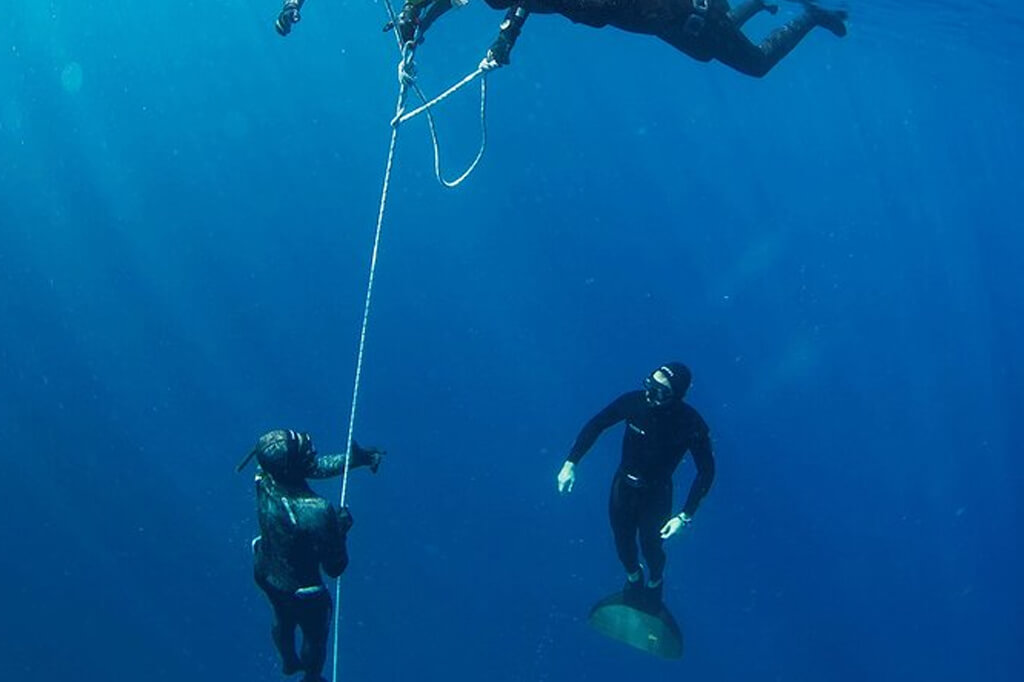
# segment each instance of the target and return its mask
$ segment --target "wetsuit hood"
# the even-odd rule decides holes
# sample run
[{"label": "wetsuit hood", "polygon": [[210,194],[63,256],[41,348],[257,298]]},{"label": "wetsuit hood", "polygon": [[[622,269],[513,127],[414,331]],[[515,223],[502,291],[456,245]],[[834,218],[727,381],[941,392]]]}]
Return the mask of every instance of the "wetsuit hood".
[{"label": "wetsuit hood", "polygon": [[671,385],[674,399],[678,400],[682,400],[690,387],[692,379],[692,375],[688,367],[682,363],[678,362],[671,362],[658,368],[668,376],[670,385]]},{"label": "wetsuit hood", "polygon": [[[655,408],[662,408],[681,403],[690,385],[691,377],[689,369],[680,362],[672,362],[661,366],[653,371],[645,378],[643,383],[645,395],[648,404]],[[668,386],[655,377],[659,372],[668,380]]]},{"label": "wetsuit hood", "polygon": [[254,450],[260,467],[276,480],[282,483],[298,482],[304,480],[314,461],[316,453],[310,435],[289,430],[278,429],[269,432],[260,437]]}]

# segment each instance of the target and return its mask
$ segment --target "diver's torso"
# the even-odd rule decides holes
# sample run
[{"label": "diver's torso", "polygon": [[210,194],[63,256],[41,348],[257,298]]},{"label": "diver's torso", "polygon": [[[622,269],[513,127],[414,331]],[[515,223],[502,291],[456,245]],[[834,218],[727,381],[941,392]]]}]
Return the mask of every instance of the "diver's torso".
[{"label": "diver's torso", "polygon": [[693,442],[694,438],[699,431],[700,418],[694,409],[679,401],[663,407],[652,407],[646,401],[642,392],[638,391],[634,399],[635,403],[626,420],[620,469],[624,474],[631,474],[651,483],[669,481],[674,471]]},{"label": "diver's torso", "polygon": [[257,483],[257,499],[261,539],[257,547],[255,562],[255,572],[276,588],[285,592],[293,592],[298,589],[322,584],[320,569],[322,539],[325,533],[325,516],[328,511],[327,502],[308,489],[289,490],[287,495],[269,476],[264,475]]}]

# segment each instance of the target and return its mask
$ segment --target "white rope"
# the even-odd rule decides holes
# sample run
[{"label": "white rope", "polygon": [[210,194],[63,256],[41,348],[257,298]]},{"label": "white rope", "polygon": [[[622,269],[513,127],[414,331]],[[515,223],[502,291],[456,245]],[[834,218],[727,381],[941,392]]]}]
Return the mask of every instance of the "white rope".
[{"label": "white rope", "polygon": [[[342,476],[342,487],[339,504],[341,508],[345,508],[346,500],[355,422],[369,317],[384,216],[393,164],[398,132],[398,127],[393,127],[383,181],[363,311],[356,364],[346,442],[344,470]],[[340,614],[341,582],[340,577],[336,582],[332,680],[337,682]],[[404,84],[400,90],[396,111],[402,110],[407,90]]]},{"label": "white rope", "polygon": [[[486,77],[488,69],[479,67],[442,93],[433,99],[428,101],[425,95],[413,79],[412,48],[406,49],[398,33],[398,18],[390,2],[386,0],[383,4],[388,14],[402,59],[400,66],[400,77],[403,83],[409,84],[424,104],[409,112],[400,109],[390,124],[396,127],[422,113],[426,113],[433,148],[435,177],[441,185],[451,189],[457,187],[472,174],[482,159],[486,149]],[[481,130],[481,141],[476,156],[464,172],[454,180],[448,181],[441,175],[440,146],[431,109],[477,78],[481,76],[480,126]]]},{"label": "white rope", "polygon": [[[433,100],[422,105],[411,112],[400,117],[398,122],[401,123],[422,112],[426,112],[433,147],[435,176],[439,183],[450,189],[456,188],[472,174],[483,157],[486,149],[486,73],[484,69],[478,68],[453,87]],[[456,180],[448,181],[441,175],[440,150],[433,114],[429,109],[477,77],[481,76],[480,126],[481,132],[481,140],[476,156],[464,172]],[[417,86],[413,87],[421,99],[425,99]]]},{"label": "white rope", "polygon": [[413,88],[425,103],[419,107],[410,112],[402,114],[397,120],[397,123],[403,123],[426,111],[442,101],[466,85],[479,76],[484,74],[486,70],[478,68],[466,76],[460,81],[432,100],[428,101],[417,85]]},{"label": "white rope", "polygon": [[[485,115],[486,111],[486,77],[484,68],[479,68],[452,87],[429,102],[413,81],[412,51],[404,49],[399,39],[399,47],[402,53],[400,87],[395,116],[392,121],[392,132],[382,186],[362,317],[345,448],[345,461],[339,505],[342,509],[346,506],[348,483],[355,424],[369,318],[384,217],[400,124],[424,112],[427,116],[434,150],[435,175],[440,183],[446,187],[453,188],[462,183],[474,170],[484,154],[486,143]],[[484,76],[481,80],[481,145],[476,157],[467,170],[454,181],[446,181],[440,174],[440,152],[431,108],[474,80],[479,76]],[[337,682],[340,622],[341,582],[340,577],[336,582],[332,664],[332,681]],[[404,112],[405,99],[410,85],[425,104],[408,113]],[[384,5],[395,27],[395,34],[397,39],[397,18],[389,2],[385,1]]]}]

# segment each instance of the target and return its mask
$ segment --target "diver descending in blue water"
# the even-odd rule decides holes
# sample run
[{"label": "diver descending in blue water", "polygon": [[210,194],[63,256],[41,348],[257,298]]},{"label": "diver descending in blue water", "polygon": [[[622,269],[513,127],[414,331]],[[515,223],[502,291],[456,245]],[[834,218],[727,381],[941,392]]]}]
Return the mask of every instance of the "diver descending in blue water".
[{"label": "diver descending in blue water", "polygon": [[[732,10],[727,0],[485,0],[494,9],[508,9],[497,37],[480,67],[491,69],[510,63],[510,53],[529,14],[560,14],[575,22],[598,28],[612,26],[629,32],[656,36],[694,59],[704,62],[717,60],[744,74],[756,77],[763,77],[814,28],[820,26],[841,37],[846,35],[846,11],[828,10],[806,1],[801,15],[775,30],[759,44],[754,44],[741,31],[742,26],[760,11],[777,12],[778,7],[759,0],[749,0]],[[426,27],[453,6],[453,0],[407,0],[399,16],[399,32],[404,43],[414,45],[421,41]],[[420,13],[429,5],[429,9],[421,22]]]},{"label": "diver descending in blue water", "polygon": [[[307,480],[335,477],[344,473],[346,457],[340,454],[317,457],[310,435],[287,430],[273,430],[261,436],[252,452],[238,466],[239,471],[255,456],[259,465],[255,480],[260,534],[253,542],[255,581],[266,595],[273,609],[272,638],[281,658],[283,674],[289,675],[304,671],[304,682],[322,682],[333,601],[321,577],[321,570],[333,579],[339,577],[349,564],[345,538],[354,521],[347,508],[336,509],[309,487]],[[350,468],[367,466],[376,474],[384,453],[376,448],[363,448],[353,443]],[[296,652],[295,641],[296,627],[302,631],[301,653]]]},{"label": "diver descending in blue water", "polygon": [[[666,557],[662,543],[690,524],[701,501],[709,491],[715,475],[715,466],[708,426],[698,412],[683,400],[691,382],[691,373],[684,364],[673,362],[660,367],[645,378],[642,390],[628,392],[620,396],[586,423],[577,437],[557,477],[558,491],[563,494],[571,493],[575,483],[577,465],[603,432],[619,422],[626,421],[620,465],[612,481],[609,505],[609,515],[617,553],[627,575],[622,594],[601,604],[612,606],[627,606],[644,611],[674,623],[662,603]],[[681,511],[672,516],[673,485],[671,476],[688,451],[692,454],[697,473]],[[637,640],[648,645],[649,633],[622,632],[622,640],[638,634]],[[637,546],[637,538],[650,575],[645,583]]]}]

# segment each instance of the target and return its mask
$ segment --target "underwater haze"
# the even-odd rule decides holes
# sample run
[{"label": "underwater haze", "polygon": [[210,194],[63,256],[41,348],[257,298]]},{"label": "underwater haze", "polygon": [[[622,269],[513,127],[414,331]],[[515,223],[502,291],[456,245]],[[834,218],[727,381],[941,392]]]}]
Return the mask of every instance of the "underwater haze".
[{"label": "underwater haze", "polygon": [[[389,452],[378,476],[357,470],[349,482],[351,564],[342,579],[339,679],[524,682],[681,680],[1017,682],[1024,669],[1022,559],[1024,254],[1024,10],[1012,0],[855,0],[846,39],[816,30],[763,80],[692,60],[655,39],[538,14],[529,20],[507,66],[488,76],[487,152],[477,171],[455,191],[433,179],[431,141],[422,117],[400,127],[378,265],[354,435]],[[0,34],[0,427],[3,431],[0,680],[280,680],[266,600],[252,581],[250,540],[257,531],[252,475],[233,468],[268,428],[311,431],[321,453],[344,449],[367,275],[397,89],[395,45],[376,2],[311,0],[287,40],[273,32],[278,0],[107,3],[87,0],[9,2]],[[686,635],[682,661],[662,662],[600,636],[585,624],[590,605],[622,584],[607,521],[608,486],[618,462],[621,426],[605,434],[581,465],[574,495],[558,497],[554,478],[583,422],[668,360],[687,362],[695,377],[688,399],[712,426],[718,477],[687,532],[670,542],[665,598]],[[417,55],[420,86],[436,94],[477,66],[503,15],[479,1],[435,24]],[[479,145],[479,91],[471,84],[436,109],[444,172],[456,176]],[[757,16],[746,31],[758,38],[800,8],[785,3],[779,17]],[[687,459],[674,476],[678,507],[694,474]],[[314,487],[336,501],[336,479]]]}]

